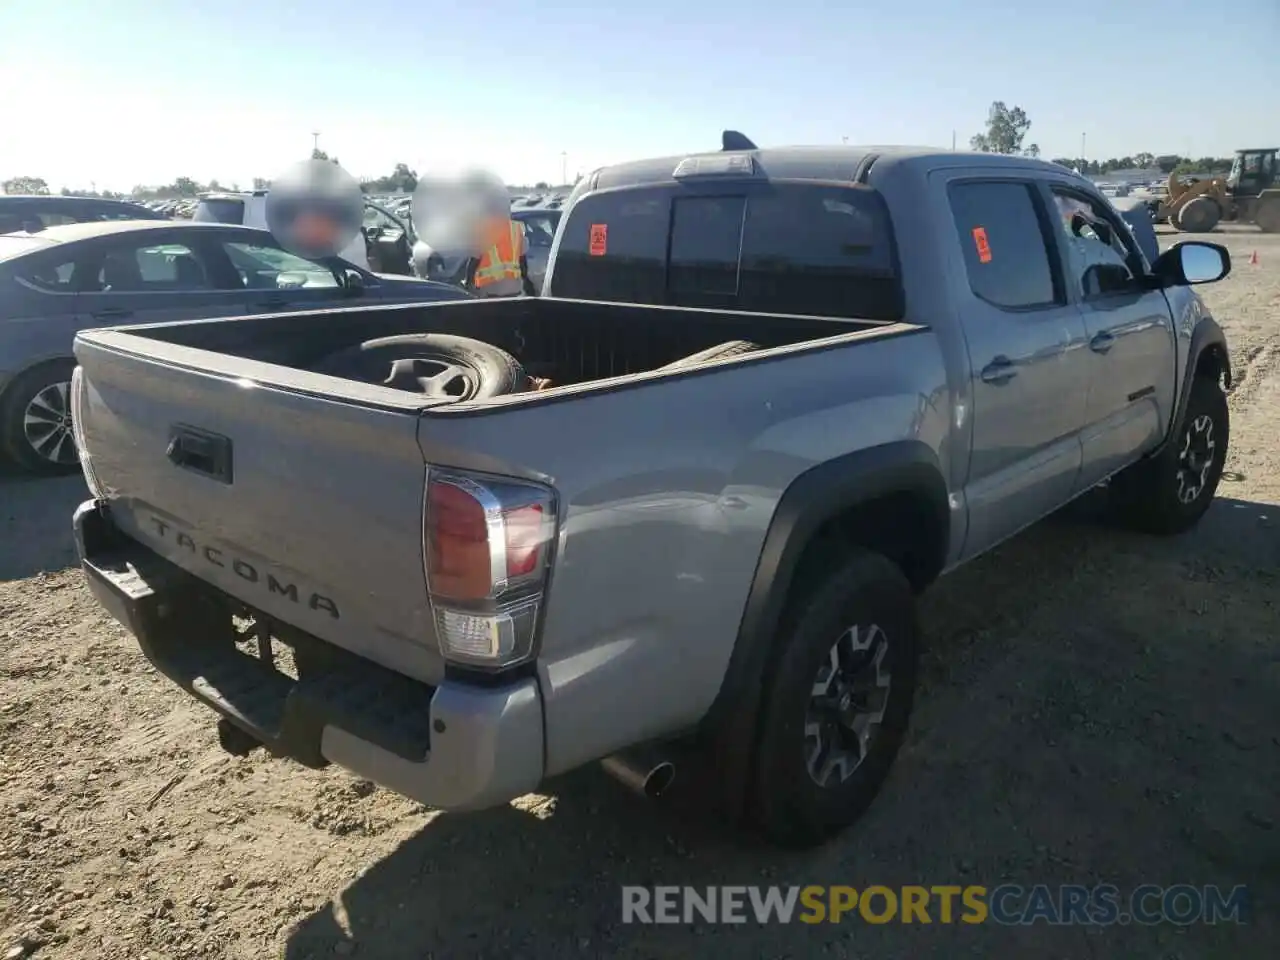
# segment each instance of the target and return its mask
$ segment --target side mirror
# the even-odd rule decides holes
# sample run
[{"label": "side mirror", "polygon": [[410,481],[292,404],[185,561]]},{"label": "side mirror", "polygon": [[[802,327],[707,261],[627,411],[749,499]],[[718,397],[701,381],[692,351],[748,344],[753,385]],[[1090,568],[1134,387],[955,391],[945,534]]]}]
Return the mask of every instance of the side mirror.
[{"label": "side mirror", "polygon": [[352,269],[347,269],[342,276],[342,286],[347,295],[353,297],[359,297],[365,292],[365,284],[363,274],[356,270]]},{"label": "side mirror", "polygon": [[1201,241],[1186,241],[1177,244],[1162,254],[1153,265],[1153,272],[1165,285],[1174,286],[1193,285],[1216,282],[1228,276],[1231,270],[1230,252],[1222,245]]}]

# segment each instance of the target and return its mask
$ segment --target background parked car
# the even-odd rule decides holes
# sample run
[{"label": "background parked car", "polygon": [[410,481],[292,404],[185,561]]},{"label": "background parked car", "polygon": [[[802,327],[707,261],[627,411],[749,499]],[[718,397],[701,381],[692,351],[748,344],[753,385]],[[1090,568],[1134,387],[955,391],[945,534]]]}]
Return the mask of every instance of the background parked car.
[{"label": "background parked car", "polygon": [[0,452],[30,472],[59,473],[78,468],[67,395],[75,363],[71,349],[76,332],[90,327],[223,316],[303,311],[359,301],[414,302],[466,298],[459,289],[414,278],[379,276],[336,257],[310,261],[284,250],[269,232],[236,226],[163,220],[133,220],[51,227],[35,234],[16,233],[0,236]]},{"label": "background parked car", "polygon": [[[356,236],[339,254],[347,262],[377,273],[404,276],[411,275],[411,249],[415,239],[410,226],[383,207],[366,200],[364,220],[361,235]],[[193,221],[240,225],[267,230],[266,198],[268,190],[256,190],[242,193],[226,192],[203,194],[192,215]]]},{"label": "background parked car", "polygon": [[541,290],[546,272],[551,246],[561,218],[561,211],[558,203],[554,206],[513,208],[511,217],[524,226],[528,268],[530,279],[536,289]]},{"label": "background parked car", "polygon": [[15,232],[39,232],[50,227],[68,224],[117,220],[169,220],[165,214],[138,204],[121,201],[93,198],[34,195],[36,196],[0,196],[0,234]]}]

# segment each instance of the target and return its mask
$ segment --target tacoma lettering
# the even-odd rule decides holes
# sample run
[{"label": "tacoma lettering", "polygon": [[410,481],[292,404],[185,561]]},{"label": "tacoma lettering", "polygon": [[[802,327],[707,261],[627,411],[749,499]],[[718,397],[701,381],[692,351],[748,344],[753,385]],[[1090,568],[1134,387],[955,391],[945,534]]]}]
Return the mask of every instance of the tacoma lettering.
[{"label": "tacoma lettering", "polygon": [[212,565],[223,568],[229,567],[240,579],[251,584],[264,584],[269,594],[284,598],[295,604],[304,603],[311,610],[324,612],[336,620],[341,618],[338,606],[331,598],[314,592],[306,595],[305,602],[297,584],[279,579],[275,574],[268,572],[264,576],[254,565],[243,559],[232,556],[228,558],[222,549],[199,544],[187,533],[175,531],[170,523],[152,515],[150,522],[157,535]]}]

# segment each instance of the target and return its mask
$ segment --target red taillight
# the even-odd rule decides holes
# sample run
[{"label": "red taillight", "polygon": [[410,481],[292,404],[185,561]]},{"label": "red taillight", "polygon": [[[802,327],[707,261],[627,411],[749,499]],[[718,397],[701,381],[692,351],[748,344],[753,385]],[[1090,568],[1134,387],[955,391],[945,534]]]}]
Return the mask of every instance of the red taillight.
[{"label": "red taillight", "polygon": [[514,509],[504,514],[507,576],[512,579],[530,575],[537,569],[544,544],[544,512],[542,504],[534,504]]},{"label": "red taillight", "polygon": [[446,481],[432,481],[428,487],[426,540],[427,552],[427,572],[433,595],[444,599],[468,601],[487,598],[492,590],[492,567],[487,516],[483,504],[465,489]]},{"label": "red taillight", "polygon": [[531,654],[541,598],[546,583],[548,554],[555,527],[554,495],[550,489],[521,481],[475,477],[458,472],[429,472],[424,521],[424,552],[429,596],[432,604],[438,641],[447,659],[483,666],[508,666]]}]

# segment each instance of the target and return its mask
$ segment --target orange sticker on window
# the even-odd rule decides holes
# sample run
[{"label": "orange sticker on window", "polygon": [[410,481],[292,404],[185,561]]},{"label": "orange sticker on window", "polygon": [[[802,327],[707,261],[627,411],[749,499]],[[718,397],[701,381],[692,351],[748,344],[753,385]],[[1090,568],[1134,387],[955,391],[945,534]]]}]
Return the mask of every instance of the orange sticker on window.
[{"label": "orange sticker on window", "polygon": [[607,250],[607,224],[592,224],[590,227],[589,242],[589,254],[592,256],[602,256],[606,254]]},{"label": "orange sticker on window", "polygon": [[992,254],[987,235],[984,227],[979,226],[972,229],[972,234],[980,263],[989,263],[992,259]]}]

